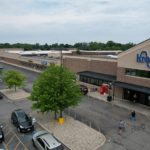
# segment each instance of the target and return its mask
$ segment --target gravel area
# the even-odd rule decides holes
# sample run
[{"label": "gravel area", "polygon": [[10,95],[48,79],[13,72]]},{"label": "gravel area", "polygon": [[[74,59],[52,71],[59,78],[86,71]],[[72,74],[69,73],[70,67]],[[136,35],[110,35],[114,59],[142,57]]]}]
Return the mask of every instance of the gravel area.
[{"label": "gravel area", "polygon": [[63,114],[64,119],[65,123],[64,124],[60,124],[57,122],[59,121],[54,119],[54,113],[51,112],[47,114],[45,113],[43,114],[39,113],[38,115],[36,111],[34,111],[29,115],[33,118],[36,118],[36,122],[43,126],[45,128],[51,133],[53,133],[55,137],[59,140],[65,145],[72,150],[95,150],[100,147],[104,144],[106,140],[104,135],[97,131],[78,121],[64,113]]},{"label": "gravel area", "polygon": [[1,92],[2,93],[7,97],[12,100],[16,100],[25,98],[30,96],[30,93],[28,93],[21,89],[17,89],[15,93],[15,89],[2,89],[4,90],[0,90]]}]

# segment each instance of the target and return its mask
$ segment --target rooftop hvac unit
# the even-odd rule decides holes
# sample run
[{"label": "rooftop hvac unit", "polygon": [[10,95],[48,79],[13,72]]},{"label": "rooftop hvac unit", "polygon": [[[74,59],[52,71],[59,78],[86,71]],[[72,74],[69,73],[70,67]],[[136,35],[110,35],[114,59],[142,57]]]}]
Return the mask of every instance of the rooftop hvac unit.
[{"label": "rooftop hvac unit", "polygon": [[54,57],[57,59],[59,59],[59,57]]}]

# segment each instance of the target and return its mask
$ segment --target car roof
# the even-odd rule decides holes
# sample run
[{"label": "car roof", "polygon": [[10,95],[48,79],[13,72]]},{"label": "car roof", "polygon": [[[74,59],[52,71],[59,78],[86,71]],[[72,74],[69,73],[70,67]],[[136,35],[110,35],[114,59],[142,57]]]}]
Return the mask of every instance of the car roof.
[{"label": "car roof", "polygon": [[17,110],[14,110],[14,111],[18,116],[27,114],[22,110],[20,109]]},{"label": "car roof", "polygon": [[88,88],[84,85],[80,85],[81,87],[86,88]]},{"label": "car roof", "polygon": [[62,144],[58,142],[50,133],[47,133],[39,137],[43,139],[44,142],[45,140],[45,142],[49,147],[51,149],[61,145]]}]

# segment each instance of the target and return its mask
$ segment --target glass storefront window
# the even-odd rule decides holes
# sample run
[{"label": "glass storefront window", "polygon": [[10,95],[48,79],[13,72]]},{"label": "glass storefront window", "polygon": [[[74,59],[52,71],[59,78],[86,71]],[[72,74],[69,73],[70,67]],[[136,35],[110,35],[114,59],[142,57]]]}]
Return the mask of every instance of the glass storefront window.
[{"label": "glass storefront window", "polygon": [[150,71],[140,70],[134,69],[126,68],[126,75],[137,76],[139,77],[150,78]]},{"label": "glass storefront window", "polygon": [[132,69],[131,74],[132,76],[136,76],[136,70]]},{"label": "glass storefront window", "polygon": [[94,84],[94,80],[95,79],[91,78],[91,84]]},{"label": "glass storefront window", "polygon": [[80,81],[83,82],[95,85],[100,86],[102,86],[103,83],[108,84],[112,82],[108,81],[105,81],[97,79],[84,76],[80,76]]},{"label": "glass storefront window", "polygon": [[87,83],[90,83],[90,79],[91,78],[87,77]]},{"label": "glass storefront window", "polygon": [[99,85],[102,86],[102,80],[99,80]]},{"label": "glass storefront window", "polygon": [[83,81],[83,76],[80,76],[80,81]]},{"label": "glass storefront window", "polygon": [[98,79],[94,79],[94,84],[97,85],[98,85]]},{"label": "glass storefront window", "polygon": [[104,84],[108,84],[108,81],[103,81]]}]

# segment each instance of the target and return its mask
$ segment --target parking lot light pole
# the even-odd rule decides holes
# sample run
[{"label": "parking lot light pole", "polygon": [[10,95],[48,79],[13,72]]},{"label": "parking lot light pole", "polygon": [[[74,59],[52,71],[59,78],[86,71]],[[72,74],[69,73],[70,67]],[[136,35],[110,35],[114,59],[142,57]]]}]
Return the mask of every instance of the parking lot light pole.
[{"label": "parking lot light pole", "polygon": [[[62,96],[62,48],[61,51],[61,60],[60,73],[60,83],[61,81],[60,88],[60,96]],[[62,111],[60,109],[60,112],[59,123],[62,124],[64,123],[64,118],[62,116]],[[60,107],[62,108],[62,103],[60,103]]]}]

